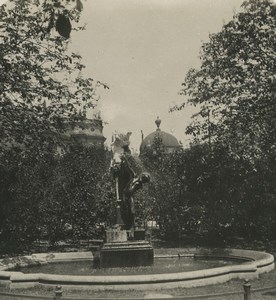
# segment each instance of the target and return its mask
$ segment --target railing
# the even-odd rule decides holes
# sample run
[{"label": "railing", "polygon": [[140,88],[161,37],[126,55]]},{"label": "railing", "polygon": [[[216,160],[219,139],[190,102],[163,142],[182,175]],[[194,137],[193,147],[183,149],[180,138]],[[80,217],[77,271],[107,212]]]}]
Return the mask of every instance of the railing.
[{"label": "railing", "polygon": [[[189,296],[173,296],[168,299],[175,300],[180,300],[180,299],[184,300],[207,299],[216,299],[214,298],[228,299],[225,297],[232,296],[241,296],[240,300],[255,300],[252,296],[253,293],[268,292],[274,290],[273,295],[276,295],[276,286],[254,289],[251,290],[251,285],[249,281],[245,281],[243,285],[243,290],[231,292],[212,294],[199,295]],[[6,293],[0,292],[0,299],[6,299],[4,300],[15,299],[23,299],[50,300],[48,299],[55,300],[111,300],[115,298],[106,298],[100,297],[102,298],[89,297],[67,296],[63,296],[62,286],[58,285],[54,291],[54,295],[50,296],[44,296],[28,294],[19,294],[7,292]],[[134,298],[125,298],[125,300],[144,300],[144,297],[136,297]],[[154,296],[151,298],[146,298],[149,299],[156,300],[160,299],[157,295],[155,299]],[[116,299],[124,300],[124,298],[117,298]]]}]

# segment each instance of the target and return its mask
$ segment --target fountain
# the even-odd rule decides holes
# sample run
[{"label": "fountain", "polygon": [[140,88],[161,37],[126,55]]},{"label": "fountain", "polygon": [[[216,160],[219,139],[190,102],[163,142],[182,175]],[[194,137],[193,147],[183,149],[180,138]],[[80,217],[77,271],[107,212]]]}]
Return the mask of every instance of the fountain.
[{"label": "fountain", "polygon": [[[111,168],[116,186],[116,224],[110,228],[106,230],[106,241],[100,251],[101,270],[96,270],[96,257],[93,252],[40,253],[24,256],[0,259],[0,285],[7,285],[9,289],[27,288],[39,285],[62,285],[63,289],[70,289],[117,290],[155,290],[186,287],[194,287],[225,282],[234,278],[245,279],[251,279],[258,278],[260,274],[274,270],[274,257],[270,253],[239,249],[154,249],[145,238],[145,230],[136,230],[135,225],[134,196],[135,192],[151,179],[145,172],[137,176],[131,165],[131,156],[129,148],[129,139],[130,133],[126,134],[117,134],[112,145],[113,151],[113,158],[111,164]],[[71,271],[77,262],[81,262],[79,269],[89,269],[86,273],[78,273]],[[62,274],[50,267],[62,262]],[[200,264],[200,260],[214,261],[210,264],[205,262]],[[70,267],[66,268],[65,262],[69,262]],[[198,266],[195,268],[189,268],[193,264]],[[190,262],[186,265],[185,258]]]},{"label": "fountain", "polygon": [[117,134],[113,136],[112,150],[113,154],[113,158],[111,164],[111,171],[112,171],[116,186],[116,223],[113,227],[106,230],[106,240],[100,252],[100,261],[102,267],[122,267],[129,266],[150,265],[153,261],[153,249],[149,242],[145,240],[145,230],[141,229],[137,230],[135,227],[135,213],[134,196],[135,192],[141,188],[146,183],[151,179],[147,173],[143,173],[138,176],[131,167],[130,160],[132,159],[129,147],[129,138],[131,133],[125,134]]}]

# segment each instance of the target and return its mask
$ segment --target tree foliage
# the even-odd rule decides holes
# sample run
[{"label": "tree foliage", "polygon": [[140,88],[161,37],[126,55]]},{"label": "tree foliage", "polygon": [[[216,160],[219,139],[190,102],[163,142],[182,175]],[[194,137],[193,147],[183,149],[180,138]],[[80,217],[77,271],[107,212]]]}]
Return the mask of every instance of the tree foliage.
[{"label": "tree foliage", "polygon": [[[63,1],[15,0],[0,6],[0,26],[1,30],[0,41],[0,120],[1,154],[11,149],[17,151],[17,155],[25,156],[27,152],[36,150],[42,152],[60,141],[54,133],[64,130],[64,119],[72,121],[85,113],[85,109],[96,106],[95,93],[95,86],[100,83],[93,84],[93,79],[83,77],[82,72],[84,66],[81,61],[81,56],[76,53],[71,53],[67,50],[69,40],[55,32],[54,25],[59,29],[59,21],[62,15],[66,20],[72,21],[73,25],[79,20],[80,6],[80,0],[77,1],[77,6],[69,4],[73,1]],[[6,156],[1,161],[3,165],[8,158]],[[82,28],[72,28],[77,31]]]},{"label": "tree foliage", "polygon": [[52,245],[61,240],[72,240],[77,244],[79,240],[84,239],[103,238],[103,228],[112,223],[115,216],[115,193],[109,168],[110,162],[110,152],[96,147],[86,147],[76,144],[64,156],[60,157],[49,155],[36,162],[31,157],[21,162],[16,169],[1,169],[0,194],[0,210],[1,214],[0,227],[0,238],[4,245],[10,245],[20,250],[24,247],[29,247],[33,241],[41,239],[48,240]]},{"label": "tree foliage", "polygon": [[198,70],[192,69],[187,73],[181,92],[186,98],[185,102],[175,107],[174,110],[182,110],[187,103],[198,107],[198,112],[193,117],[193,122],[186,128],[186,133],[193,134],[194,140],[183,159],[187,189],[202,209],[200,231],[219,240],[225,240],[235,236],[239,236],[249,239],[275,239],[275,190],[276,142],[275,69],[275,51],[276,7],[271,0],[248,0],[243,3],[241,12],[236,14],[230,22],[224,25],[221,31],[215,34],[211,34],[209,42],[203,44],[201,50],[201,65]]},{"label": "tree foliage", "polygon": [[201,140],[218,141],[228,146],[233,155],[239,157],[243,156],[253,160],[275,152],[276,129],[275,83],[275,54],[276,6],[269,0],[249,0],[242,3],[243,10],[234,16],[233,20],[223,26],[222,30],[218,33],[210,35],[210,41],[203,44],[201,51],[201,66],[199,70],[191,69],[186,76],[181,92],[188,100],[173,109],[182,110],[187,102],[199,107],[199,112],[195,114],[193,123],[187,129],[187,133],[192,134]]},{"label": "tree foliage", "polygon": [[44,199],[40,203],[40,212],[43,223],[43,227],[52,241],[54,241],[66,238],[66,226],[68,227],[67,234],[72,233],[68,236],[75,240],[94,238],[98,237],[103,238],[103,233],[100,229],[112,223],[114,214],[112,209],[115,204],[111,176],[109,169],[110,161],[110,153],[102,148],[92,147],[84,147],[80,145],[74,145],[76,146],[67,153],[59,160],[51,178],[49,187],[44,193]]},{"label": "tree foliage", "polygon": [[[189,232],[193,232],[197,227],[199,217],[198,214],[198,206],[190,201],[185,195],[185,185],[184,187],[185,169],[183,168],[184,158],[184,151],[178,151],[174,153],[166,153],[165,149],[162,143],[162,139],[157,136],[154,141],[152,147],[144,149],[141,158],[145,168],[150,174],[151,180],[144,196],[147,201],[146,210],[143,211],[147,213],[146,218],[149,220],[155,220],[160,227],[161,234],[167,239],[173,240],[173,239],[177,240],[182,231],[188,230]],[[197,215],[198,219],[194,219]]]},{"label": "tree foliage", "polygon": [[[275,184],[276,174],[274,168],[268,168],[259,160],[253,170],[251,166],[251,162],[246,159],[238,160],[234,159],[228,148],[220,144],[213,145],[211,151],[208,143],[203,144],[194,144],[184,150],[169,154],[150,149],[143,153],[142,159],[152,178],[145,196],[148,200],[147,206],[149,218],[158,222],[163,238],[168,240],[179,241],[185,236],[184,240],[186,244],[191,241],[197,244],[201,242],[218,245],[234,242],[237,237],[246,239],[247,241],[258,240],[275,240],[276,217]],[[275,166],[275,159],[269,162]]]}]

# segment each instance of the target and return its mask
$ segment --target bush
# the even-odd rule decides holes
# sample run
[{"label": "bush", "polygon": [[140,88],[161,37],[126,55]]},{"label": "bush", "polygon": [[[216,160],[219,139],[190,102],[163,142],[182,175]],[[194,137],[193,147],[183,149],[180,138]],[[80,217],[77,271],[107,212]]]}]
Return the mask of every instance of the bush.
[{"label": "bush", "polygon": [[23,245],[31,245],[34,240],[46,238],[51,244],[55,244],[58,240],[72,239],[77,243],[80,239],[95,238],[103,237],[102,227],[112,222],[115,198],[112,181],[109,170],[110,158],[110,153],[106,150],[94,147],[87,148],[79,145],[74,145],[69,152],[63,156],[49,155],[36,162],[30,157],[26,158],[15,167],[8,169],[1,169],[3,176],[0,183],[1,203],[0,202],[1,214],[0,233],[2,241],[11,242]]}]

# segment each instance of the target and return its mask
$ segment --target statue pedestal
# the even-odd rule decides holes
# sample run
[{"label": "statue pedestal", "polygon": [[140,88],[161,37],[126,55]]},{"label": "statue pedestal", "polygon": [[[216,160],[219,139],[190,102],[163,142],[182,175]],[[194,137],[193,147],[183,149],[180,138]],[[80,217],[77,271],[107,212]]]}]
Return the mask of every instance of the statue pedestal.
[{"label": "statue pedestal", "polygon": [[153,248],[148,241],[142,239],[143,234],[141,229],[136,235],[134,231],[134,236],[138,240],[128,240],[128,231],[126,230],[111,229],[106,231],[106,237],[107,241],[101,249],[100,253],[100,257],[101,267],[125,267],[149,265],[153,264]]},{"label": "statue pedestal", "polygon": [[108,229],[110,230],[106,230],[106,242],[109,243],[126,242],[127,240],[127,232],[126,230],[114,229]]}]

